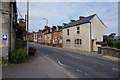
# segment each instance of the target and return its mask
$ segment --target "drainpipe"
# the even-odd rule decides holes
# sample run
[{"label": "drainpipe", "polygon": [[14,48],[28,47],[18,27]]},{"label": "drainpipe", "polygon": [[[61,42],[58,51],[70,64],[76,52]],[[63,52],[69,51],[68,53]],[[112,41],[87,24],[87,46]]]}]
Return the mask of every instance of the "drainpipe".
[{"label": "drainpipe", "polygon": [[91,22],[89,20],[90,26],[90,52],[92,52],[92,38],[91,27]]}]

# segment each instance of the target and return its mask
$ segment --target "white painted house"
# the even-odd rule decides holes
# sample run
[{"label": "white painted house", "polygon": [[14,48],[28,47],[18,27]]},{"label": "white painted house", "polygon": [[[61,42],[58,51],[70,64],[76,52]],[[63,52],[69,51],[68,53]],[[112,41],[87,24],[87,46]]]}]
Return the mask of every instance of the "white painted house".
[{"label": "white painted house", "polygon": [[96,48],[101,45],[96,44],[98,43],[96,42],[102,42],[103,40],[103,36],[106,32],[107,27],[104,24],[99,18],[97,15],[98,14],[95,14],[87,17],[83,17],[81,16],[80,15],[79,20],[71,20],[71,22],[64,26],[62,30],[63,36],[63,48],[68,48],[78,50],[87,51],[92,52],[90,51],[95,51],[99,50]]}]

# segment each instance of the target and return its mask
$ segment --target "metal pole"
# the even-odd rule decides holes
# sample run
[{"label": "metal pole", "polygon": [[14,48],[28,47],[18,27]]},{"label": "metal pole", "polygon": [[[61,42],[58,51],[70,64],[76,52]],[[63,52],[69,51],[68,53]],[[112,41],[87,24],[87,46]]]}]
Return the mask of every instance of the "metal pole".
[{"label": "metal pole", "polygon": [[27,0],[27,55],[29,51],[28,44],[28,37],[29,25],[29,0]]},{"label": "metal pole", "polygon": [[91,22],[89,22],[90,24],[90,52],[92,52],[92,39],[91,28]]},{"label": "metal pole", "polygon": [[10,52],[12,49],[12,33],[13,21],[13,3],[9,4],[11,5],[11,20],[10,18],[11,22],[10,25],[11,23],[10,28]]},{"label": "metal pole", "polygon": [[48,19],[46,19],[46,24],[48,27]]},{"label": "metal pole", "polygon": [[46,20],[46,26],[48,26],[48,19],[46,18],[43,19]]},{"label": "metal pole", "polygon": [[[25,25],[27,24],[27,15],[25,15]],[[26,32],[27,30],[27,26],[25,26],[25,28]],[[25,40],[27,40],[27,36],[26,34]]]}]

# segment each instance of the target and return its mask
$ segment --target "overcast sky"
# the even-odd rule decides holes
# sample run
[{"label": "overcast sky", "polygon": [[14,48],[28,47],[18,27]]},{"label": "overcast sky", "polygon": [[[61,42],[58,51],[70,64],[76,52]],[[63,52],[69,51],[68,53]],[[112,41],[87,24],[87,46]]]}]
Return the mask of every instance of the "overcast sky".
[{"label": "overcast sky", "polygon": [[[117,33],[118,35],[118,3],[116,2],[30,2],[30,23],[29,28],[30,26],[29,30],[30,32],[34,31],[38,31],[39,29],[43,29],[43,28],[46,24],[45,20],[42,18],[47,18],[48,20],[48,24],[50,27],[54,25],[54,26],[61,25],[63,24],[61,23],[69,23],[70,19],[74,19],[77,20],[79,16],[85,16],[85,17],[95,14],[99,15],[98,16],[104,23],[107,27],[108,28],[107,30],[107,34],[109,34],[113,32]],[[26,13],[26,3],[24,2],[19,2],[18,4],[18,8],[20,12],[22,15],[23,18]]]}]

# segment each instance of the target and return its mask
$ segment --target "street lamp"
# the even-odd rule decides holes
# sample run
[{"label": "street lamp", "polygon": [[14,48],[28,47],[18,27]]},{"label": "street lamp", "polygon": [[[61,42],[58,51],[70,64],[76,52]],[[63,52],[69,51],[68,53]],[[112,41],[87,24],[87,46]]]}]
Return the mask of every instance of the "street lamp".
[{"label": "street lamp", "polygon": [[46,26],[48,26],[48,19],[46,18],[43,19],[46,20]]}]

